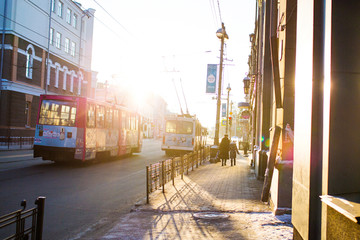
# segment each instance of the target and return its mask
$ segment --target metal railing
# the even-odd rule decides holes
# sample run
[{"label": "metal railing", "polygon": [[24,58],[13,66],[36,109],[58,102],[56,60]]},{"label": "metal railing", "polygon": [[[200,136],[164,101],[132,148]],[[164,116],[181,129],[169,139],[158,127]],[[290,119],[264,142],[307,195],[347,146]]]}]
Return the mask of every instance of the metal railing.
[{"label": "metal railing", "polygon": [[165,184],[171,181],[173,182],[173,185],[175,185],[175,177],[181,175],[181,179],[183,179],[183,175],[184,173],[188,174],[190,169],[193,171],[195,166],[197,168],[201,165],[206,161],[210,159],[210,147],[206,147],[201,150],[184,155],[180,157],[176,157],[169,159],[161,161],[157,163],[146,166],[146,193],[147,203],[149,203],[149,194],[162,187],[162,191],[165,192]]},{"label": "metal railing", "polygon": [[42,240],[43,225],[44,213],[45,201],[45,197],[38,197],[35,202],[37,206],[31,209],[25,210],[26,206],[26,200],[21,201],[21,205],[23,208],[8,214],[0,216],[0,238],[4,240],[8,240],[12,239],[17,240],[29,240],[27,239],[36,240]]},{"label": "metal railing", "polygon": [[33,147],[34,141],[34,137],[26,137],[8,136],[0,136],[0,149],[32,149]]}]

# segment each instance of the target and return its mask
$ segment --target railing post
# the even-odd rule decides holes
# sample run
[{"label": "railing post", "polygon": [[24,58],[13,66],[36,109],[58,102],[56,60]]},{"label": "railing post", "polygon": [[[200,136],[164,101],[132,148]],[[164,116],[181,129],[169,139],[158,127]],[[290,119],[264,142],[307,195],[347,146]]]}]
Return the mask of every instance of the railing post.
[{"label": "railing post", "polygon": [[36,226],[36,240],[40,240],[42,239],[43,227],[44,212],[45,202],[46,197],[44,197],[41,196],[36,199],[35,203],[37,206]]},{"label": "railing post", "polygon": [[184,169],[184,155],[182,155],[181,158],[181,179],[183,179]]},{"label": "railing post", "polygon": [[21,236],[21,210],[19,210],[16,214],[16,230],[15,235],[16,233],[16,238],[20,238]]},{"label": "railing post", "polygon": [[9,135],[8,137],[8,149],[10,149],[10,139],[11,139]]},{"label": "railing post", "polygon": [[199,149],[198,152],[198,160],[200,167],[201,165],[201,160],[202,162],[201,158],[202,160],[201,155],[201,149]]},{"label": "railing post", "polygon": [[199,151],[196,151],[195,156],[196,156],[195,160],[196,158],[196,168],[198,168],[199,163],[198,165],[199,156],[198,155]]},{"label": "railing post", "polygon": [[194,156],[195,156],[194,152],[190,155],[193,155],[191,157],[192,171],[194,171]]},{"label": "railing post", "polygon": [[165,164],[164,163],[164,159],[162,162],[161,169],[162,167],[161,173],[162,171],[162,189],[163,187],[162,192],[165,193],[165,188],[164,190],[165,182],[165,177],[164,168]]},{"label": "railing post", "polygon": [[188,176],[189,162],[189,154],[187,154],[186,157],[186,173]]},{"label": "railing post", "polygon": [[146,166],[146,203],[149,204],[149,166]]},{"label": "railing post", "polygon": [[171,165],[172,172],[171,170],[172,175],[172,179],[173,185],[175,185],[174,181],[175,175],[175,168],[174,170],[175,166],[175,160],[174,162],[175,158],[172,158]]}]

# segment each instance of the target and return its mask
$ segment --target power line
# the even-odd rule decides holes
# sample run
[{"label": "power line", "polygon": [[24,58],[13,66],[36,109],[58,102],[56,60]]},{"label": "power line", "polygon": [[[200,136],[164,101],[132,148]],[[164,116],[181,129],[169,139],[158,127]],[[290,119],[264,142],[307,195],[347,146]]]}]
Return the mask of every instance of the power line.
[{"label": "power line", "polygon": [[120,40],[124,40],[125,39],[121,36],[111,28],[98,18],[94,15],[92,14],[90,15],[93,17],[98,21],[105,27],[117,36]]},{"label": "power line", "polygon": [[133,36],[118,20],[114,17],[101,5],[95,0],[93,0],[104,12],[105,10],[106,15],[107,14],[120,26],[130,35]]},{"label": "power line", "polygon": [[221,23],[224,22],[222,20],[221,13],[219,0],[217,0],[218,5],[219,15]]},{"label": "power line", "polygon": [[216,26],[220,25],[217,23],[219,23],[218,21],[216,12],[215,7],[214,0],[209,0],[211,10],[212,14],[213,22],[214,20],[214,25]]}]

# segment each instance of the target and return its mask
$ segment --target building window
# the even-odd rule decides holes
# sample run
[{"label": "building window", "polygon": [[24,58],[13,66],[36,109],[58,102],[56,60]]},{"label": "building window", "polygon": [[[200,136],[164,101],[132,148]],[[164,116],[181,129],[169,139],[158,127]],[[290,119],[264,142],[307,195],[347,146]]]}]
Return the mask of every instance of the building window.
[{"label": "building window", "polygon": [[64,15],[62,14],[63,8],[63,4],[60,0],[58,3],[58,10],[57,14],[60,18],[61,17]]},{"label": "building window", "polygon": [[26,56],[27,60],[26,61],[26,78],[32,79],[33,62],[33,49],[30,47],[29,46],[26,52]]},{"label": "building window", "polygon": [[60,49],[61,49],[61,36],[62,38],[61,33],[57,32],[56,35],[56,47]]},{"label": "building window", "polygon": [[73,16],[72,26],[75,28],[77,28],[77,25],[78,17],[75,13]]},{"label": "building window", "polygon": [[54,12],[55,12],[55,10],[56,6],[55,8],[56,4],[55,0],[52,0],[52,1],[51,5],[52,3],[51,7],[51,11]]},{"label": "building window", "polygon": [[29,127],[31,126],[31,103],[30,101],[26,101],[25,108],[25,109],[26,125],[24,126]]},{"label": "building window", "polygon": [[66,22],[69,24],[71,24],[71,14],[72,16],[71,11],[68,7],[67,9],[66,14]]},{"label": "building window", "polygon": [[50,28],[50,39],[49,40],[51,45],[53,45],[54,41],[53,43],[54,39],[54,29],[52,28]]},{"label": "building window", "polygon": [[64,49],[66,53],[69,53],[70,44],[70,40],[67,38],[65,38],[65,42]]},{"label": "building window", "polygon": [[75,42],[71,42],[71,56],[75,57],[73,56],[75,56],[76,47],[76,43]]}]

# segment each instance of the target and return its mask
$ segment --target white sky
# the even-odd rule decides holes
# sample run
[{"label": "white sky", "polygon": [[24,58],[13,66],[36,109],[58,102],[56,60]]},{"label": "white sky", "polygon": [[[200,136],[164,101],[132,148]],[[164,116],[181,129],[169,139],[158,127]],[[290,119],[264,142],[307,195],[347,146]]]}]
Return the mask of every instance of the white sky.
[{"label": "white sky", "polygon": [[[102,83],[106,80],[129,84],[140,93],[146,90],[155,92],[162,96],[167,103],[170,111],[181,113],[173,81],[175,82],[184,113],[186,111],[180,84],[181,80],[190,114],[196,114],[202,124],[209,128],[214,127],[216,118],[216,100],[212,100],[213,95],[205,93],[207,68],[207,64],[219,64],[220,48],[220,42],[215,33],[221,26],[218,4],[220,5],[221,19],[224,23],[230,39],[226,43],[226,58],[234,61],[225,61],[224,73],[223,98],[226,98],[226,88],[229,82],[231,87],[230,98],[234,103],[244,101],[243,90],[243,79],[248,70],[247,62],[250,50],[249,34],[254,31],[255,0],[152,0],[77,0],[86,8],[92,8],[96,10],[95,19],[92,66],[93,70],[99,72],[98,78]],[[112,17],[107,14],[98,4],[102,6]],[[168,72],[174,69],[179,72],[174,73]],[[116,73],[116,80],[112,77]]]}]

